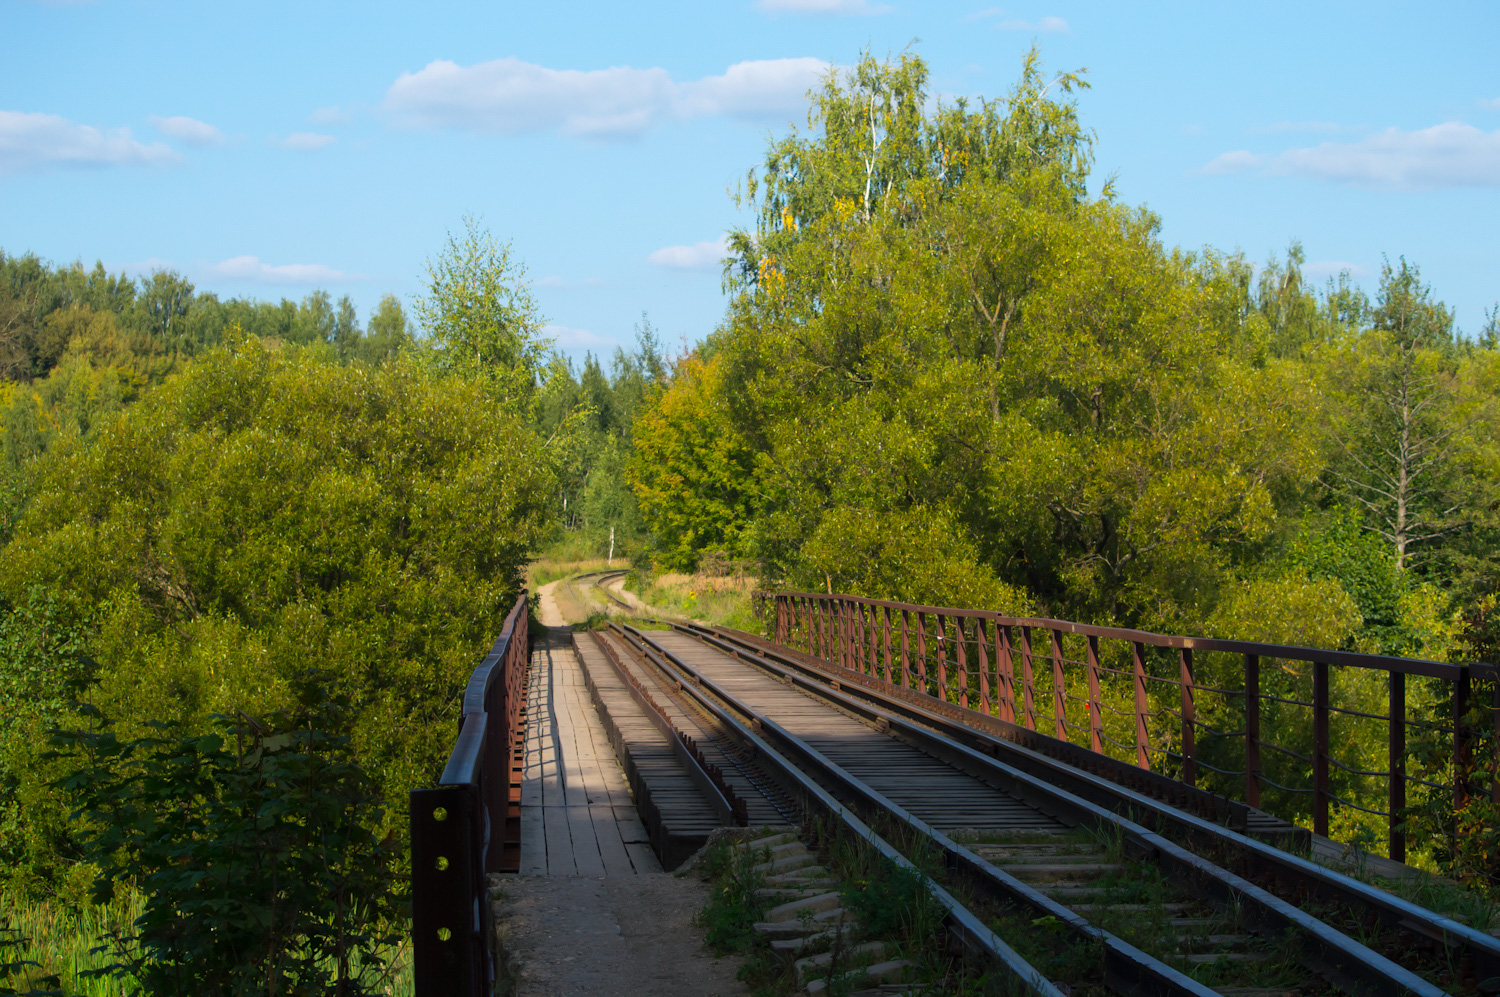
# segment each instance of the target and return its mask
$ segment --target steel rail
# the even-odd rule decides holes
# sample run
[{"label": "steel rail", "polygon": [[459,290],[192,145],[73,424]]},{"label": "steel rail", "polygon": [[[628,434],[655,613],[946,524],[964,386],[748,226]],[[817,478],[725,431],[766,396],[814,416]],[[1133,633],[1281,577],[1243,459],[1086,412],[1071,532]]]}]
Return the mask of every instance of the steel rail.
[{"label": "steel rail", "polygon": [[[858,815],[781,754],[756,731],[690,682],[682,684],[682,691],[724,727],[793,794],[801,798],[806,807],[817,810],[837,820],[845,830],[872,846],[879,854],[899,868],[916,875],[945,912],[945,924],[965,946],[982,959],[1001,968],[1029,993],[1039,997],[1063,997],[1062,992],[952,895],[860,819]],[[639,631],[610,623],[610,628],[670,676],[672,669],[652,646],[639,638]]]},{"label": "steel rail", "polygon": [[627,574],[624,569],[612,569],[600,571],[588,572],[568,577],[567,583],[569,590],[575,596],[581,595],[578,589],[574,588],[572,582],[593,579],[593,583],[583,588],[592,588],[600,592],[610,601],[622,608],[629,610],[633,609],[630,604],[614,595],[610,590],[600,583],[606,579]]},{"label": "steel rail", "polygon": [[[724,780],[720,771],[706,760],[688,735],[677,727],[634,676],[617,657],[615,651],[594,631],[588,632],[640,710],[670,745],[677,759],[723,826],[744,826],[748,823],[745,804]],[[585,669],[584,675],[597,706],[602,700],[590,673]]]},{"label": "steel rail", "polygon": [[795,757],[804,772],[818,772],[840,792],[871,811],[888,814],[934,844],[943,853],[948,866],[975,879],[992,896],[1024,904],[1043,917],[1053,917],[1082,939],[1103,949],[1106,985],[1119,994],[1157,994],[1163,997],[1216,997],[1216,992],[1111,933],[1096,926],[1077,913],[996,866],[880,793],[769,717],[747,705],[667,649],[651,641],[632,627],[625,628],[688,676],[693,685],[705,689],[730,708],[752,718],[752,723],[763,736],[769,735],[783,751]]},{"label": "steel rail", "polygon": [[832,669],[816,667],[709,628],[674,624],[675,628],[714,645],[752,651],[750,660],[780,677],[785,668],[812,678],[807,688],[826,698],[830,689],[842,702],[857,703],[851,693],[881,705],[877,715],[890,711],[906,716],[915,736],[929,741],[933,751],[942,751],[945,743],[963,749],[962,756],[980,772],[998,762],[993,756],[1003,752],[1015,766],[1092,801],[1133,818],[1169,826],[1190,839],[1231,853],[1244,867],[1270,871],[1278,884],[1303,886],[1315,898],[1335,901],[1374,913],[1390,928],[1410,931],[1436,942],[1460,961],[1471,961],[1479,980],[1500,976],[1500,940],[1343,874],[1100,777],[1017,744],[995,732],[1014,725],[947,703],[942,712],[903,697],[887,695],[858,673],[848,672],[852,681],[842,682]]},{"label": "steel rail", "polygon": [[[885,710],[804,675],[799,670],[777,665],[757,653],[748,656],[737,654],[780,678],[901,735],[943,760],[991,784],[1022,796],[1042,809],[1083,824],[1120,830],[1139,853],[1155,861],[1180,880],[1201,885],[1225,905],[1237,905],[1265,928],[1292,931],[1302,944],[1308,966],[1350,992],[1385,995],[1408,994],[1437,997],[1445,992],[1414,973],[1251,882],[1208,861],[1128,817],[927,728],[894,711]],[[727,653],[741,650],[699,628],[673,627]],[[1046,758],[1055,767],[1113,790],[1129,791]],[[1129,793],[1155,810],[1170,810],[1139,794]],[[693,672],[692,667],[662,648],[679,668]],[[1200,818],[1191,819],[1207,827],[1215,827]]]}]

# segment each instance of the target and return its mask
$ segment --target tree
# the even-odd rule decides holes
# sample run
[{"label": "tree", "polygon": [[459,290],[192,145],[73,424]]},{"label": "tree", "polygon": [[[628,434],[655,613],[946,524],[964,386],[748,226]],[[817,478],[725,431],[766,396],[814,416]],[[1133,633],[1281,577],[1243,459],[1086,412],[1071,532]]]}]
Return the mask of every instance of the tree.
[{"label": "tree", "polygon": [[903,52],[898,60],[877,61],[867,50],[847,74],[831,69],[813,98],[806,135],[795,133],[771,143],[762,168],[747,173],[745,193],[757,216],[755,232],[736,230],[730,233],[732,282],[750,284],[778,271],[777,260],[808,226],[838,212],[867,223],[882,214],[913,218],[969,181],[1011,182],[1028,175],[1043,175],[1074,199],[1081,198],[1092,157],[1093,136],[1079,125],[1073,105],[1056,98],[1087,87],[1081,72],[1059,74],[1045,83],[1035,47],[1024,60],[1020,79],[1006,101],[958,101],[927,114],[927,64],[913,53]]},{"label": "tree", "polygon": [[394,294],[386,294],[382,298],[370,318],[366,332],[360,343],[358,352],[361,358],[369,362],[377,362],[393,356],[408,346],[410,340],[405,313],[399,299]]},{"label": "tree", "polygon": [[[489,381],[459,374],[438,377],[401,358],[377,366],[340,364],[325,350],[271,349],[238,335],[207,353],[89,436],[64,438],[28,468],[28,503],[0,557],[0,597],[19,607],[36,585],[53,594],[60,624],[91,619],[88,652],[101,665],[87,695],[131,739],[148,719],[200,724],[212,713],[262,715],[292,705],[297,677],[310,658],[322,662],[333,694],[346,696],[354,707],[348,730],[361,763],[391,799],[432,778],[450,742],[454,702],[504,610],[522,586],[521,571],[549,521],[551,481],[538,438],[527,422],[492,405]],[[25,832],[28,840],[48,842],[32,859],[52,875],[77,858],[65,824],[43,805],[31,736],[17,743],[14,770],[30,773],[16,791],[24,818],[48,825]]]},{"label": "tree", "polygon": [[159,268],[145,282],[136,304],[145,314],[148,328],[164,347],[170,346],[175,352],[179,347],[178,336],[181,331],[179,320],[187,314],[193,299],[193,285],[174,271]]},{"label": "tree", "polygon": [[450,234],[444,251],[428,263],[428,292],[416,300],[416,316],[426,330],[428,355],[441,369],[480,374],[492,380],[501,399],[523,409],[531,403],[550,342],[541,333],[543,320],[525,279],[525,268],[514,258],[510,243],[500,244],[471,216],[466,216],[462,234]]},{"label": "tree", "polygon": [[1390,545],[1398,572],[1420,565],[1432,544],[1464,527],[1464,503],[1455,465],[1456,435],[1464,427],[1454,419],[1455,398],[1452,312],[1431,297],[1431,288],[1421,282],[1419,269],[1401,258],[1397,267],[1384,263],[1371,331],[1360,341],[1356,354],[1344,358],[1349,370],[1346,393],[1341,400],[1350,418],[1336,434],[1341,459],[1330,469],[1332,487],[1364,510],[1367,525]]}]

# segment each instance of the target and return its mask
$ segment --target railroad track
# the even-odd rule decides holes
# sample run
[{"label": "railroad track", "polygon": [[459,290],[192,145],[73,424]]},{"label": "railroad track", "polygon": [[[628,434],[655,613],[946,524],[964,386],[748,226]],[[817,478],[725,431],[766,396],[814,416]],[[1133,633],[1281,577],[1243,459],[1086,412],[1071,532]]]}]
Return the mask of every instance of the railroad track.
[{"label": "railroad track", "polygon": [[619,609],[633,612],[633,607],[617,595],[608,587],[608,583],[625,576],[627,572],[621,569],[589,572],[569,577],[564,583],[569,595],[580,608],[587,612],[590,606],[598,603],[591,593],[598,593]]},{"label": "railroad track", "polygon": [[[1034,994],[1061,993],[1001,933],[1019,942],[1042,924],[1103,955],[1099,982],[1115,993],[1189,995],[1284,992],[1430,995],[1485,992],[1500,972],[1500,941],[1151,796],[982,730],[854,673],[841,674],[743,634],[690,624],[650,632],[611,624],[614,639],[667,697],[710,719],[717,738],[776,782],[805,812],[825,814],[901,866],[913,868],[912,850],[941,854],[949,873],[932,887],[953,937]],[[1272,989],[1242,989],[1249,980]],[[979,898],[965,905],[955,891]]]}]

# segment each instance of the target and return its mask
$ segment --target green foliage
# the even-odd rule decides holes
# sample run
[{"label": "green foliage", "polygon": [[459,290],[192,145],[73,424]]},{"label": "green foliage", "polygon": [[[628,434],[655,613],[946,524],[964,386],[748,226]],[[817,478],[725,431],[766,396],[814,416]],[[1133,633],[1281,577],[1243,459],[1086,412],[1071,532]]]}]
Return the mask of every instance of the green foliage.
[{"label": "green foliage", "polygon": [[492,379],[498,398],[517,411],[527,411],[532,401],[548,344],[541,334],[542,317],[526,283],[524,267],[513,256],[510,244],[500,244],[471,216],[467,216],[462,234],[450,234],[445,248],[437,258],[428,261],[428,292],[416,302],[416,315],[426,332],[427,357],[439,368]]},{"label": "green foliage", "polygon": [[[363,765],[395,799],[432,777],[451,738],[453,703],[521,583],[521,568],[543,534],[550,481],[535,434],[515,416],[496,410],[486,379],[430,375],[409,360],[343,367],[325,351],[276,350],[244,337],[209,353],[88,438],[64,441],[31,467],[31,500],[0,560],[0,596],[20,606],[38,584],[48,589],[53,616],[63,628],[90,625],[89,652],[102,665],[85,695],[133,737],[147,720],[193,724],[212,713],[266,714],[293,702],[293,679],[313,660],[327,671],[332,692],[354,703],[348,730]],[[56,878],[73,865],[72,841],[35,773],[17,756],[16,810],[36,826],[21,829],[40,878]]]},{"label": "green foliage", "polygon": [[314,674],[305,679],[306,706],[255,720],[245,715],[217,717],[212,731],[200,734],[173,724],[151,724],[154,733],[121,741],[108,724],[57,735],[53,741],[72,768],[56,785],[73,799],[84,858],[96,867],[95,900],[108,901],[119,883],[137,881],[147,898],[131,935],[116,935],[110,943],[116,963],[95,973],[133,981],[145,994],[233,995],[263,993],[371,994],[384,992],[376,957],[396,916],[397,847],[371,833],[383,820],[378,788],[353,760],[349,737],[329,732],[350,726],[348,705],[315,698],[324,677]]},{"label": "green foliage", "polygon": [[[0,917],[0,997],[62,997],[61,980],[55,975],[43,976],[39,979],[33,977],[32,969],[38,963],[24,957],[27,951],[29,940],[16,929],[9,926],[4,919]],[[18,976],[26,981],[24,990],[19,990],[6,980],[14,981]]]}]

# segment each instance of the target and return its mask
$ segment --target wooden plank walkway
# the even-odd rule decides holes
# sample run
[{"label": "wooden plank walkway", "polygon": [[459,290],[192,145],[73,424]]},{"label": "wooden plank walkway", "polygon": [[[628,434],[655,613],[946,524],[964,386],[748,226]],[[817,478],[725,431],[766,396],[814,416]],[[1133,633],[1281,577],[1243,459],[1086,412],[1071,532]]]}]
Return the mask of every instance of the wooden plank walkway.
[{"label": "wooden plank walkway", "polygon": [[535,642],[529,679],[522,795],[521,875],[602,877],[662,872],[607,736],[591,702],[565,628],[551,628],[547,639]]}]

